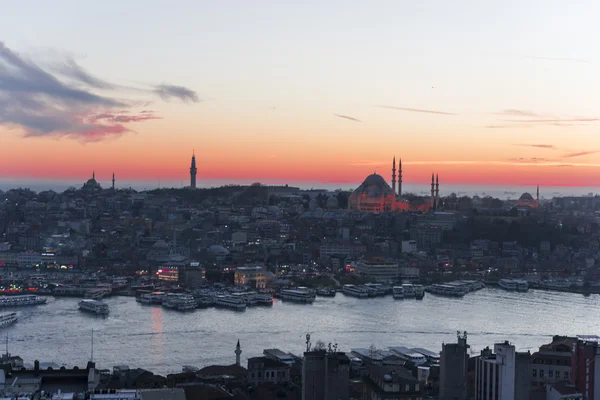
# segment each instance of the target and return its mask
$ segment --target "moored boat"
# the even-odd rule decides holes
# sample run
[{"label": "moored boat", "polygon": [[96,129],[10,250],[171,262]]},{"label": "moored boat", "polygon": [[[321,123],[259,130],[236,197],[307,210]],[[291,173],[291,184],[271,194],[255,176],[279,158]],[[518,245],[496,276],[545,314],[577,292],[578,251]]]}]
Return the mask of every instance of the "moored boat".
[{"label": "moored boat", "polygon": [[40,297],[35,295],[17,295],[15,296],[0,296],[0,307],[25,306],[45,304],[48,300],[44,297]]},{"label": "moored boat", "polygon": [[18,317],[17,313],[12,312],[14,313],[4,313],[0,314],[0,328],[10,325],[18,321]]},{"label": "moored boat", "polygon": [[80,310],[93,313],[100,315],[105,315],[109,314],[109,308],[107,304],[103,302],[98,300],[89,299],[85,299],[80,301],[78,305]]}]

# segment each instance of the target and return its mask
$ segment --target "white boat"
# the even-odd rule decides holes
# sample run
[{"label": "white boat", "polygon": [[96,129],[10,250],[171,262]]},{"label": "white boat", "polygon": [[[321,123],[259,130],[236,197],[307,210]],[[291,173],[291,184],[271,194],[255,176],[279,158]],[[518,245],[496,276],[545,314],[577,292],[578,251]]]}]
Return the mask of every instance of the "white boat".
[{"label": "white boat", "polygon": [[107,315],[109,312],[109,308],[107,304],[103,302],[98,300],[89,299],[85,299],[79,302],[79,309],[83,311],[90,312],[101,315]]},{"label": "white boat", "polygon": [[512,291],[516,291],[517,289],[517,283],[515,280],[509,279],[499,279],[498,283],[500,287],[506,290]]},{"label": "white boat", "polygon": [[304,288],[298,288],[294,289],[283,289],[281,292],[281,299],[286,300],[304,303],[312,303],[315,299],[316,295],[315,293]]},{"label": "white boat", "polygon": [[197,308],[197,302],[192,295],[185,294],[179,293],[171,293],[166,296],[164,301],[162,302],[163,307],[172,309],[180,311],[188,311],[193,310]]},{"label": "white boat", "polygon": [[524,292],[528,291],[529,287],[529,283],[525,280],[517,280],[517,291]]},{"label": "white boat", "polygon": [[46,298],[33,295],[18,295],[14,296],[0,296],[0,307],[25,306],[44,304],[48,301]]},{"label": "white boat", "polygon": [[347,284],[342,286],[342,292],[346,295],[361,298],[365,298],[369,296],[369,294],[366,288],[362,286],[358,285]]},{"label": "white boat", "polygon": [[220,295],[215,297],[215,305],[242,311],[246,309],[247,305],[246,301],[242,296],[226,295]]},{"label": "white boat", "polygon": [[414,298],[415,296],[415,292],[414,288],[412,284],[404,284],[402,285],[403,289],[404,298]]},{"label": "white boat", "polygon": [[18,320],[18,316],[17,313],[12,312],[14,313],[4,313],[0,314],[0,328],[10,325]]},{"label": "white boat", "polygon": [[426,288],[425,291],[435,294],[443,296],[454,297],[463,297],[468,291],[468,289],[461,285],[453,284],[450,283],[446,284],[434,284]]},{"label": "white boat", "polygon": [[384,296],[385,296],[387,291],[387,287],[382,284],[378,283],[368,283],[364,285],[369,295],[369,297]]},{"label": "white boat", "polygon": [[327,297],[335,297],[336,293],[336,291],[332,289],[320,288],[321,289],[317,289],[316,293],[318,296]]},{"label": "white boat", "polygon": [[403,299],[404,297],[404,290],[403,286],[394,286],[392,290],[392,295],[394,299]]}]

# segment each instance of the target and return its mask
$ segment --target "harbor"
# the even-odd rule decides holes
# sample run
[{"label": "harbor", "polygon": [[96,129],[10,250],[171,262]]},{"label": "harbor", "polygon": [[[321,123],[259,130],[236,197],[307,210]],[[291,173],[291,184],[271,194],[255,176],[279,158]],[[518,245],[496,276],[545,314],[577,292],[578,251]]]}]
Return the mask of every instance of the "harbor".
[{"label": "harbor", "polygon": [[[487,287],[460,298],[446,297],[428,294],[420,301],[395,301],[392,296],[357,298],[338,293],[333,297],[317,296],[310,305],[277,299],[268,307],[248,307],[244,313],[212,307],[183,312],[165,308],[159,305],[149,306],[135,301],[133,297],[115,296],[103,299],[110,309],[110,314],[102,318],[78,310],[79,298],[49,297],[45,305],[18,308],[19,320],[1,330],[10,337],[10,351],[28,360],[54,361],[59,365],[82,365],[89,359],[91,330],[94,329],[95,357],[100,364],[111,366],[114,360],[125,359],[131,364],[164,374],[180,370],[181,365],[205,365],[231,362],[231,348],[223,344],[240,340],[244,345],[244,355],[261,353],[267,341],[270,346],[297,353],[302,352],[305,333],[326,342],[338,343],[343,348],[369,348],[372,343],[378,347],[408,342],[411,346],[434,350],[458,329],[468,330],[471,349],[475,353],[493,341],[509,340],[520,345],[519,352],[531,349],[546,341],[551,333],[570,335],[591,333],[600,331],[600,295],[586,296],[577,294],[531,289],[527,292],[509,291]],[[557,332],[556,315],[560,315],[566,322]]]}]

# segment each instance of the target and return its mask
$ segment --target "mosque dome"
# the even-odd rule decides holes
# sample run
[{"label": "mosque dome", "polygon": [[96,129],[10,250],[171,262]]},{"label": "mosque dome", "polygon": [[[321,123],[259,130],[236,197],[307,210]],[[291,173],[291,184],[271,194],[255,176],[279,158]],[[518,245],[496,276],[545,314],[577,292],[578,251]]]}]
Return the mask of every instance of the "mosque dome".
[{"label": "mosque dome", "polygon": [[83,185],[82,189],[87,190],[97,190],[101,189],[101,187],[99,183],[95,180],[95,172],[92,177]]},{"label": "mosque dome", "polygon": [[377,198],[384,196],[390,196],[395,194],[392,189],[382,176],[374,173],[368,176],[360,186],[353,192],[351,196],[360,195],[368,197]]},{"label": "mosque dome", "polygon": [[218,245],[214,244],[216,245],[211,245],[208,249],[209,253],[216,256],[225,256],[229,254],[229,251],[224,247],[220,245]]},{"label": "mosque dome", "polygon": [[534,200],[533,196],[529,193],[525,192],[520,196],[519,201],[534,201]]},{"label": "mosque dome", "polygon": [[337,208],[339,207],[339,203],[337,198],[334,196],[329,196],[329,197],[327,200],[327,208],[332,209]]}]

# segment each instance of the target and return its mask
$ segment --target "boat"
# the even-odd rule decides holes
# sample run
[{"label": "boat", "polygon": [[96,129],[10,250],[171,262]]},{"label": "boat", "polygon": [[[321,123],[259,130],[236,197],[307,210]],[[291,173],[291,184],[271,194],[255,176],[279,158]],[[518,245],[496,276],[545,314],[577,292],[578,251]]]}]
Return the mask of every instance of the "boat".
[{"label": "boat", "polygon": [[434,284],[427,287],[425,291],[438,295],[452,297],[463,297],[468,291],[468,289],[461,285],[451,284]]},{"label": "boat", "polygon": [[273,296],[269,294],[261,293],[257,293],[253,295],[255,302],[256,305],[272,305],[273,303]]},{"label": "boat", "polygon": [[101,315],[107,315],[109,312],[109,308],[107,304],[103,302],[98,300],[89,299],[85,299],[79,302],[79,309],[83,311],[90,312]]},{"label": "boat", "polygon": [[500,287],[506,290],[513,291],[521,291],[523,292],[528,291],[529,287],[529,283],[525,280],[515,279],[500,279],[498,283]]},{"label": "boat", "polygon": [[206,296],[201,296],[197,301],[197,307],[200,308],[205,308],[214,305],[214,300],[212,297]]},{"label": "boat", "polygon": [[360,298],[364,298],[369,297],[369,294],[367,289],[359,285],[347,284],[342,286],[342,292],[346,295]]},{"label": "boat", "polygon": [[320,288],[322,289],[317,289],[316,293],[318,296],[327,297],[335,297],[336,293],[336,291],[332,289]]},{"label": "boat", "polygon": [[414,288],[412,284],[402,284],[403,290],[404,298],[414,298],[416,294]]},{"label": "boat", "polygon": [[4,313],[0,314],[0,328],[10,325],[18,320],[18,316],[17,313],[12,312],[14,313]]},{"label": "boat", "polygon": [[281,290],[281,299],[286,300],[303,303],[312,303],[315,299],[315,293],[305,288],[297,288],[293,289],[285,289]]},{"label": "boat", "polygon": [[246,301],[242,296],[224,295],[219,295],[215,297],[215,305],[236,310],[242,311],[246,309],[247,305]]},{"label": "boat", "polygon": [[193,296],[187,294],[177,293],[169,293],[166,297],[162,304],[166,308],[173,309],[179,311],[189,311],[193,310],[197,308],[197,303]]},{"label": "boat", "polygon": [[387,293],[387,287],[382,284],[378,283],[368,283],[363,286],[368,290],[369,296],[370,297],[385,296]]},{"label": "boat", "polygon": [[15,296],[0,296],[0,307],[25,306],[37,305],[44,304],[48,301],[46,298],[33,295],[17,295]]},{"label": "boat", "polygon": [[424,298],[424,289],[423,285],[418,284],[414,284],[413,287],[415,294],[415,298],[418,300],[420,300]]},{"label": "boat", "polygon": [[404,290],[403,286],[394,286],[392,290],[392,294],[394,299],[403,299],[404,297]]}]

